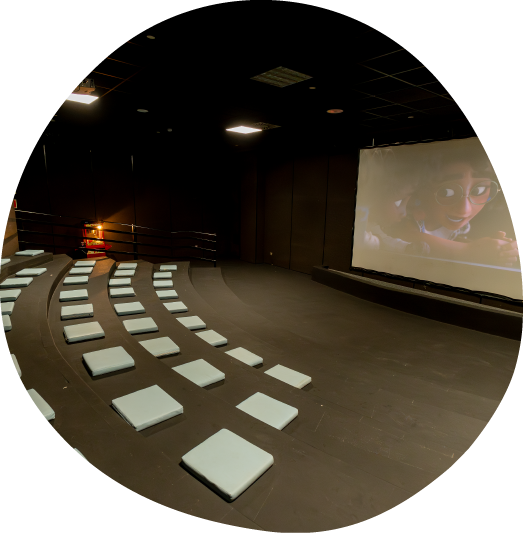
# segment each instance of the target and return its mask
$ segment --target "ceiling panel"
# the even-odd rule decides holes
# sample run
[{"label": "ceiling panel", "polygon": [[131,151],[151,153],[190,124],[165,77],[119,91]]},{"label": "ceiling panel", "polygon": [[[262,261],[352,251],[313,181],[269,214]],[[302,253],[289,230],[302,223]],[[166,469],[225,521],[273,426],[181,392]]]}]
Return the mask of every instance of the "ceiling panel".
[{"label": "ceiling panel", "polygon": [[393,74],[416,68],[423,66],[414,56],[405,50],[402,50],[362,63],[368,67],[387,74]]}]

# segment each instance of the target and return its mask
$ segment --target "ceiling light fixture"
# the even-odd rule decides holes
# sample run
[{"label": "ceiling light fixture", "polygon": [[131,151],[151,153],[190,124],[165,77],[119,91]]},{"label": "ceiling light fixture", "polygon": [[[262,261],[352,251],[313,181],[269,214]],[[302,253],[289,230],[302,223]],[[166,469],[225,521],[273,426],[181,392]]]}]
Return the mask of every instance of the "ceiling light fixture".
[{"label": "ceiling light fixture", "polygon": [[236,132],[237,133],[248,134],[256,132],[263,131],[260,129],[247,127],[245,126],[238,126],[238,127],[226,129],[226,131]]},{"label": "ceiling light fixture", "polygon": [[146,109],[137,109],[138,112],[142,113],[146,113],[149,111]]},{"label": "ceiling light fixture", "polygon": [[413,119],[415,117],[411,115],[412,116],[408,116],[409,119]]},{"label": "ceiling light fixture", "polygon": [[327,113],[332,114],[336,114],[343,113],[343,110],[341,109],[331,109],[327,110]]},{"label": "ceiling light fixture", "polygon": [[168,132],[172,132],[173,131],[172,128],[168,128],[167,130]]},{"label": "ceiling light fixture", "polygon": [[310,87],[309,88],[309,89],[314,90],[316,89],[316,87],[312,86]]},{"label": "ceiling light fixture", "polygon": [[153,40],[155,39],[155,36],[149,35],[147,35],[147,38]]},{"label": "ceiling light fixture", "polygon": [[96,88],[92,79],[85,78],[85,81],[71,81],[67,80],[53,81],[32,81],[28,80],[18,81],[4,81],[0,82],[0,100],[67,100],[84,104],[90,104],[99,98],[91,94]]},{"label": "ceiling light fixture", "polygon": [[281,88],[312,78],[313,77],[281,66],[253,77],[250,79],[254,80]]}]

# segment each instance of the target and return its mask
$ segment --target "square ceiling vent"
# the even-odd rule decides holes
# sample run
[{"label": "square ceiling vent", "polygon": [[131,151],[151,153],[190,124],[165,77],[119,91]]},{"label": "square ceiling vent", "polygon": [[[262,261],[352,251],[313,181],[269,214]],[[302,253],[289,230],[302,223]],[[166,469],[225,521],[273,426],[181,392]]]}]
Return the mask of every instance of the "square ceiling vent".
[{"label": "square ceiling vent", "polygon": [[250,125],[251,128],[255,128],[263,130],[263,131],[276,128],[279,128],[280,126],[267,123],[263,122],[258,122]]},{"label": "square ceiling vent", "polygon": [[276,68],[251,78],[253,80],[279,87],[285,87],[311,78],[312,77],[280,66]]}]

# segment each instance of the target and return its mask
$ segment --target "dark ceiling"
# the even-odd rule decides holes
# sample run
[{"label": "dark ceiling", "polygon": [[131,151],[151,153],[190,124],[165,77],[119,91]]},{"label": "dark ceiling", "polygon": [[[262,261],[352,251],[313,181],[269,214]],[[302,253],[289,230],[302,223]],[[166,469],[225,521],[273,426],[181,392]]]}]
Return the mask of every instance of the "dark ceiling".
[{"label": "dark ceiling", "polygon": [[[355,20],[320,8],[285,2],[234,2],[199,9],[170,19],[144,31],[113,51],[86,77],[94,79],[99,99],[89,106],[65,101],[46,131],[47,135],[67,136],[80,128],[94,135],[115,138],[166,136],[183,144],[211,144],[236,150],[248,149],[270,137],[284,139],[288,134],[332,139],[345,135],[356,136],[361,144],[394,142],[473,134],[471,127],[458,106],[437,79],[411,54],[386,36]],[[280,66],[309,75],[312,79],[281,88],[254,81],[252,77]],[[226,128],[260,122],[282,126],[276,129],[250,135],[225,132]],[[330,108],[344,109],[343,114],[327,114]],[[71,90],[81,80],[71,80]],[[147,108],[148,113],[136,112]]]}]

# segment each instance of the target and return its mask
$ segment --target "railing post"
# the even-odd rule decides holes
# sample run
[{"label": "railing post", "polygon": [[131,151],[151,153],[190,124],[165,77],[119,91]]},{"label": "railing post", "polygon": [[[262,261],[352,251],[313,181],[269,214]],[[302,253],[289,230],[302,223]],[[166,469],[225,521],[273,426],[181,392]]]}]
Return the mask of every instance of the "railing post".
[{"label": "railing post", "polygon": [[137,237],[135,233],[135,228],[133,223],[132,226],[133,241],[133,245],[134,259],[136,260],[138,259],[136,239]]}]

